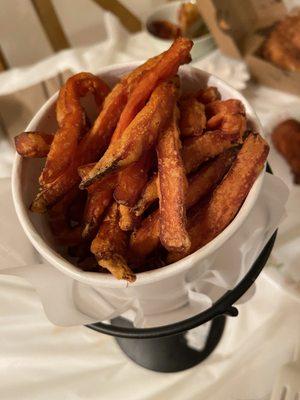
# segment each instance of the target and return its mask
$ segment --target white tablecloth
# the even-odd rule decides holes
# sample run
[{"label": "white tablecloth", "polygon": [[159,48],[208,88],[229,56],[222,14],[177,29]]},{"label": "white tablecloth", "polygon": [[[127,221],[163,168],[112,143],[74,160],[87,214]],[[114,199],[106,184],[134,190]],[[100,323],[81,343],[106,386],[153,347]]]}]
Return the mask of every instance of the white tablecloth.
[{"label": "white tablecloth", "polygon": [[[202,364],[190,370],[174,374],[159,374],[145,370],[135,365],[123,355],[113,339],[83,327],[65,328],[56,327],[47,321],[36,293],[25,281],[14,277],[0,276],[0,398],[4,400],[17,400],[106,399],[147,400],[162,399],[249,400],[268,399],[276,372],[285,361],[289,360],[299,336],[300,320],[298,296],[292,296],[289,289],[284,290],[270,278],[275,272],[271,269],[258,278],[256,295],[251,301],[239,307],[240,314],[238,318],[228,318],[224,335],[221,342],[213,354]],[[283,222],[274,254],[269,264],[282,265],[289,279],[295,278],[299,269],[299,257],[288,257],[299,248],[299,218],[298,207],[300,195],[299,189],[291,185],[291,195],[287,208],[288,218]],[[288,116],[290,109],[300,108],[300,99],[257,86],[250,86],[245,92],[265,126],[280,113]],[[9,176],[12,159],[12,154],[6,141],[2,140],[0,144],[0,177]],[[112,54],[110,60],[127,60],[135,57],[131,50],[125,53],[121,52],[118,57]],[[276,153],[272,152],[271,156],[275,172],[281,174],[280,162]],[[16,75],[11,74],[12,84],[16,83]],[[139,59],[145,55],[141,47],[137,46],[141,53]]]}]

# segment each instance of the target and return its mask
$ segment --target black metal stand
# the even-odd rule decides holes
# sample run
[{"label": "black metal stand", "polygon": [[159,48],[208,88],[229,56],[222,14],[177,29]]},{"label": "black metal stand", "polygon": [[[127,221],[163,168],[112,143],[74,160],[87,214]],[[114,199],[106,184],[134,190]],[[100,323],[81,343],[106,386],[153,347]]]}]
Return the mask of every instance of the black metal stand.
[{"label": "black metal stand", "polygon": [[[122,351],[133,361],[143,367],[158,372],[178,372],[192,367],[200,363],[210,355],[216,347],[221,339],[224,330],[226,317],[222,316],[215,318],[212,322],[206,341],[204,348],[199,351],[193,349],[188,346],[185,337],[185,333],[182,333],[166,337],[150,339],[138,340],[129,339],[116,337],[116,340]],[[123,318],[117,318],[112,321],[112,324],[125,327],[134,327],[129,321]]]},{"label": "black metal stand", "polygon": [[[87,327],[99,332],[114,336],[120,347],[128,357],[138,364],[148,369],[160,372],[175,372],[187,369],[198,364],[210,355],[220,341],[224,329],[225,321],[225,315],[232,316],[238,316],[238,310],[233,306],[236,302],[252,285],[264,267],[269,257],[275,242],[277,230],[268,242],[247,274],[233,289],[228,291],[208,309],[199,314],[187,319],[173,324],[152,328],[140,329],[134,328],[132,324],[123,318],[117,318],[111,321],[111,324],[98,323],[87,325]],[[204,349],[199,352],[188,347],[184,335],[187,331],[212,320],[213,321]]]}]

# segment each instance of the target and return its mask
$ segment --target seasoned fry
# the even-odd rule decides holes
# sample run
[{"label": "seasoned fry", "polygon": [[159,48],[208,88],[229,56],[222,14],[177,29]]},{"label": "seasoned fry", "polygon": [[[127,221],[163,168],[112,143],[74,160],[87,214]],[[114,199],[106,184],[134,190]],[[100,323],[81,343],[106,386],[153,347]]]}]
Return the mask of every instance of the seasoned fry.
[{"label": "seasoned fry", "polygon": [[207,122],[207,130],[221,130],[222,132],[231,134],[235,133],[239,133],[240,138],[242,139],[244,133],[245,133],[247,125],[246,118],[243,114],[224,114],[220,113],[210,118]]},{"label": "seasoned fry", "polygon": [[119,206],[119,217],[120,215],[119,221],[119,225],[122,230],[127,231],[132,231],[136,225],[139,219],[136,217],[131,208],[121,204]]},{"label": "seasoned fry", "polygon": [[132,233],[130,239],[130,249],[134,255],[138,258],[144,259],[148,255],[150,254],[159,246],[160,242],[159,235],[160,237],[160,224],[159,211],[156,211],[150,215],[142,221],[141,225],[138,230]]},{"label": "seasoned fry", "polygon": [[[246,139],[236,159],[228,173],[220,184],[213,193],[211,198],[207,204],[196,213],[188,223],[188,231],[190,235],[192,244],[188,254],[192,253],[203,246],[217,236],[233,219],[237,213],[256,179],[263,167],[269,151],[269,146],[261,136],[251,133]],[[171,252],[168,257],[168,262],[175,262],[183,257],[188,253],[177,252]]]},{"label": "seasoned fry", "polygon": [[82,238],[91,238],[96,232],[100,224],[103,215],[107,208],[111,202],[113,195],[113,189],[111,188],[105,189],[95,190],[88,194],[88,198],[86,203],[83,220],[83,225]]},{"label": "seasoned fry", "polygon": [[179,137],[180,133],[178,127],[178,119],[179,115],[177,107],[174,107],[174,111],[169,123],[163,132],[158,142],[157,148],[158,168],[158,184],[160,219],[160,240],[164,247],[169,250],[188,251],[190,245],[190,241],[185,227],[186,223],[185,198],[186,196],[187,182],[184,168],[180,152],[181,150],[181,143]]},{"label": "seasoned fry", "polygon": [[220,131],[211,131],[207,132],[202,136],[190,139],[184,142],[182,153],[183,160],[187,173],[189,173],[196,169],[199,165],[207,160],[216,156],[220,154],[224,151],[238,144],[240,139],[239,132],[227,133]]},{"label": "seasoned fry", "polygon": [[206,105],[217,100],[220,100],[221,98],[220,94],[217,88],[215,87],[207,87],[209,88],[201,89],[199,90],[196,95],[197,100]]},{"label": "seasoned fry", "polygon": [[148,172],[152,164],[151,159],[152,153],[144,154],[141,159],[125,168],[124,170],[119,172],[118,179],[118,183],[114,192],[114,197],[117,202],[126,206],[131,207],[135,205],[141,193],[147,182],[148,176]]},{"label": "seasoned fry", "polygon": [[123,132],[131,122],[135,116],[143,107],[157,85],[161,82],[175,75],[180,65],[190,62],[190,51],[193,45],[192,41],[186,38],[179,38],[174,41],[172,45],[163,55],[157,64],[146,73],[133,92],[121,116],[113,136],[119,139]]},{"label": "seasoned fry", "polygon": [[237,99],[228,99],[230,100],[220,101],[222,100],[217,100],[208,104],[207,104],[205,109],[207,117],[209,118],[217,114],[221,114],[225,115],[226,114],[240,114],[245,115],[245,109],[241,101]]},{"label": "seasoned fry", "polygon": [[145,187],[143,192],[138,202],[137,203],[133,208],[133,210],[136,216],[141,216],[144,212],[158,197],[157,185],[158,181],[157,179],[157,175],[154,175],[152,178]]},{"label": "seasoned fry", "polygon": [[[89,73],[83,72],[75,75],[68,79],[62,92],[62,98],[60,95],[58,100],[59,128],[55,135],[48,154],[45,166],[40,177],[40,182],[41,186],[54,180],[72,161],[81,133],[86,126],[84,110],[80,103],[80,97],[85,96],[88,92],[92,92],[99,103],[100,98],[103,101],[109,91],[107,85],[99,78]],[[65,111],[64,118],[62,115],[63,108]],[[63,105],[60,104],[62,101]]]},{"label": "seasoned fry", "polygon": [[165,124],[170,115],[176,100],[178,92],[176,82],[172,81],[166,81],[157,86],[145,107],[139,112],[131,123],[125,130],[120,138],[113,143],[108,149],[100,160],[84,180],[79,184],[81,189],[85,188],[96,180],[112,171],[117,171],[127,166],[136,161],[146,152],[150,150],[155,143],[159,133]]},{"label": "seasoned fry", "polygon": [[[52,205],[77,183],[81,180],[76,169],[82,165],[96,161],[103,153],[107,146],[121,114],[126,104],[128,98],[148,70],[156,65],[163,56],[164,53],[149,60],[133,71],[121,80],[106,97],[104,101],[103,107],[92,127],[82,139],[77,149],[72,162],[60,176],[50,183],[46,184],[38,194],[32,204],[31,209],[41,213],[46,212],[48,206]],[[59,120],[63,119],[63,113]]]},{"label": "seasoned fry", "polygon": [[127,233],[121,230],[119,226],[118,207],[116,203],[113,203],[109,210],[107,215],[103,221],[96,236],[91,245],[91,251],[95,256],[99,265],[104,268],[108,269],[117,279],[124,279],[130,282],[135,282],[136,276],[128,266],[126,262],[127,244],[128,239],[127,237]]},{"label": "seasoned fry", "polygon": [[[236,153],[236,149],[230,149],[225,152],[204,166],[189,179],[189,185],[187,190],[186,203],[186,209],[190,208],[207,195],[218,184],[229,169],[235,157]],[[144,219],[139,229],[131,235],[130,245],[133,252],[135,254],[141,258],[145,258],[157,248],[160,242],[159,237],[159,212],[155,211],[151,215]]]},{"label": "seasoned fry", "polygon": [[15,147],[17,151],[22,157],[29,158],[41,158],[46,157],[49,151],[52,142],[54,137],[52,134],[47,134],[40,132],[24,132],[17,135],[14,139],[15,143]]},{"label": "seasoned fry", "polygon": [[180,132],[183,137],[194,136],[200,136],[203,132],[206,126],[206,121],[205,108],[203,104],[198,101],[195,97],[186,97],[181,99],[179,103],[180,117],[180,121],[179,125],[180,129]]}]

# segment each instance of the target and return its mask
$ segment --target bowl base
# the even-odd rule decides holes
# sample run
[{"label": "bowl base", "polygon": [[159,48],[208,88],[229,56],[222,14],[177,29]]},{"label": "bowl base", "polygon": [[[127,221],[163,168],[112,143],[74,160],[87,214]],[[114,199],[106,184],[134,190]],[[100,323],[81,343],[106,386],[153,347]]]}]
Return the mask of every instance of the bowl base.
[{"label": "bowl base", "polygon": [[[133,361],[144,368],[158,372],[177,372],[188,369],[195,366],[205,360],[214,350],[220,341],[224,330],[226,317],[220,316],[213,319],[206,341],[204,348],[200,351],[195,350],[188,346],[184,333],[170,336],[151,339],[129,339],[116,337],[115,339],[122,351]],[[132,323],[124,318],[118,317],[111,321],[112,325],[129,328],[133,327]]]}]

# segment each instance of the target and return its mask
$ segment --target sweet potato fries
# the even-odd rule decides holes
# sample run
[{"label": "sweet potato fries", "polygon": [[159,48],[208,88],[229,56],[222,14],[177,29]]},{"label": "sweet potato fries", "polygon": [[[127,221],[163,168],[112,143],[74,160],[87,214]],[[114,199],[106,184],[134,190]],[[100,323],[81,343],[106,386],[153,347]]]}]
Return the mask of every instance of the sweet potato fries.
[{"label": "sweet potato fries", "polygon": [[[195,251],[216,237],[234,218],[264,165],[268,152],[268,146],[258,133],[248,133],[245,109],[241,101],[236,99],[222,100],[216,87],[195,88],[195,93],[181,93],[181,82],[177,71],[181,65],[190,61],[191,40],[178,37],[168,51],[151,59],[125,76],[111,89],[99,78],[89,73],[82,73],[72,76],[61,89],[57,100],[56,113],[58,128],[55,133],[33,132],[23,132],[15,138],[16,149],[22,157],[47,157],[39,181],[40,189],[31,205],[31,211],[47,214],[51,230],[58,244],[68,247],[72,262],[92,271],[108,271],[118,279],[135,282],[137,272],[154,268],[176,261]],[[91,125],[79,100],[88,93],[92,93],[99,111],[96,119]]]}]

